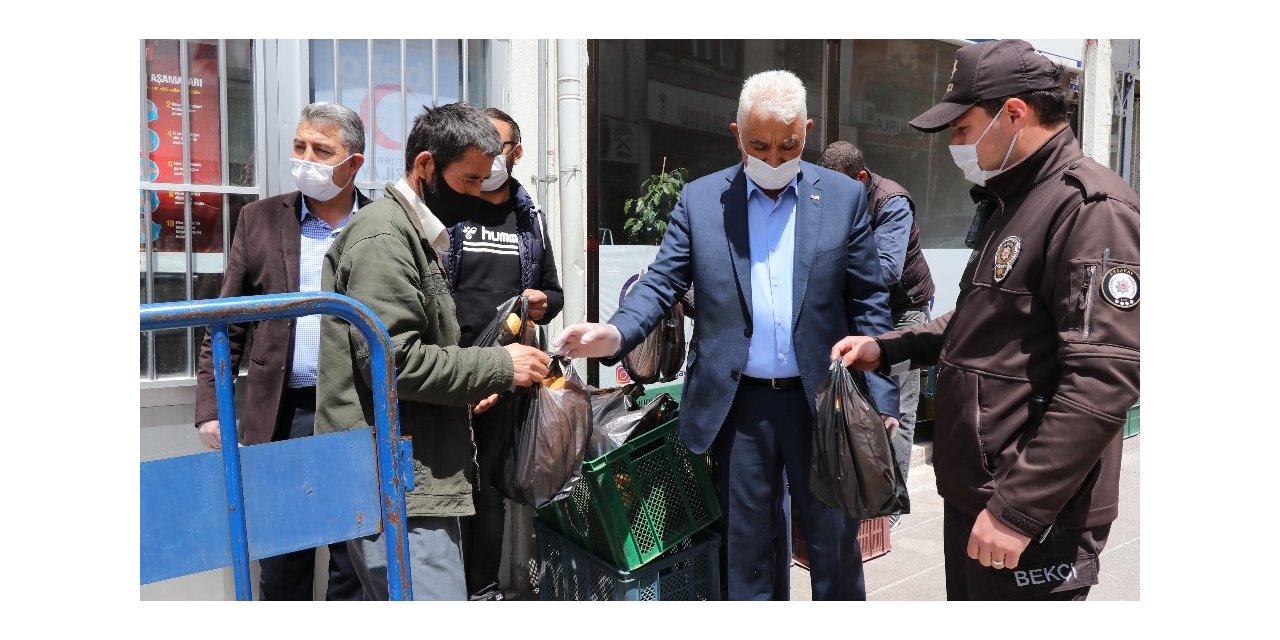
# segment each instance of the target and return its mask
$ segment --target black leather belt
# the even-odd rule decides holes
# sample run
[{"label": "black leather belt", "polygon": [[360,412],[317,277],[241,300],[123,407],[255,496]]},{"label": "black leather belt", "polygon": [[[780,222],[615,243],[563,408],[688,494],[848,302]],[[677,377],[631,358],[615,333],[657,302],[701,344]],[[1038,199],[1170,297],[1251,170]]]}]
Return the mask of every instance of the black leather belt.
[{"label": "black leather belt", "polygon": [[743,375],[739,377],[741,381],[763,386],[778,390],[797,388],[802,386],[802,377],[779,378],[765,379]]},{"label": "black leather belt", "polygon": [[[286,425],[293,419],[293,412],[297,410],[314,412],[316,407],[316,387],[312,386],[295,388],[286,386],[283,391],[282,400],[282,410],[280,414]],[[289,427],[285,425],[284,430],[284,439],[288,437]]]},{"label": "black leather belt", "polygon": [[287,387],[286,385],[284,392],[289,395],[299,397],[315,397],[316,393],[316,386],[298,387]]}]

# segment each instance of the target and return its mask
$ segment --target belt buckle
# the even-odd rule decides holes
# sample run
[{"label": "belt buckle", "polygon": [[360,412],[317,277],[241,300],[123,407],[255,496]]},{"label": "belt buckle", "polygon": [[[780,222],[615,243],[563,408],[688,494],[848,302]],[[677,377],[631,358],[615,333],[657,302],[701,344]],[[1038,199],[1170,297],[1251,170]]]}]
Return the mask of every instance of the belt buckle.
[{"label": "belt buckle", "polygon": [[778,379],[774,378],[769,379],[770,387],[774,390],[781,390],[781,388],[778,384]]}]

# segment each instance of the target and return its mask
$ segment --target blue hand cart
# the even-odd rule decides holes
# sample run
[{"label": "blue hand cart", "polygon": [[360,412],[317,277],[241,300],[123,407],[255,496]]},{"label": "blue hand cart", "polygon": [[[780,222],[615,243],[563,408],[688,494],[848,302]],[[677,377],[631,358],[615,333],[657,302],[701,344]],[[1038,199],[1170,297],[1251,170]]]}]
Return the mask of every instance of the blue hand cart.
[{"label": "blue hand cart", "polygon": [[[308,292],[141,305],[142,331],[210,325],[222,450],[141,463],[140,503],[141,585],[231,565],[237,600],[252,600],[249,561],[386,531],[389,600],[412,600],[407,541],[405,493],[413,487],[410,441],[400,437],[392,346],[384,325],[368,307],[349,297],[332,293]],[[359,329],[370,347],[375,417],[372,438],[368,427],[241,448],[237,439],[236,423],[227,324],[318,314],[336,315]]]}]

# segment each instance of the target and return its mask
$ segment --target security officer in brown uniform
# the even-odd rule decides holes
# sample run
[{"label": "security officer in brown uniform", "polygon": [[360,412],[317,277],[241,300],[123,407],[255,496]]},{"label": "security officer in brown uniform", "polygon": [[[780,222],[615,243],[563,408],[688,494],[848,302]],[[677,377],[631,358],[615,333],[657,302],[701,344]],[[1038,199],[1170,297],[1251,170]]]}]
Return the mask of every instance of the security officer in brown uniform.
[{"label": "security officer in brown uniform", "polygon": [[924,325],[871,337],[847,337],[833,347],[832,355],[857,368],[886,370],[894,364],[937,365],[935,457],[938,491],[944,499],[944,548],[948,599],[1084,599],[1101,572],[1098,558],[1117,513],[1123,423],[1139,392],[1139,198],[1118,175],[1084,155],[1067,122],[1066,96],[1059,83],[1060,68],[1021,40],[999,40],[961,47],[944,100],[909,123],[925,133],[951,128],[951,153],[968,179],[993,191],[1000,205],[983,226],[965,272],[954,310]]}]

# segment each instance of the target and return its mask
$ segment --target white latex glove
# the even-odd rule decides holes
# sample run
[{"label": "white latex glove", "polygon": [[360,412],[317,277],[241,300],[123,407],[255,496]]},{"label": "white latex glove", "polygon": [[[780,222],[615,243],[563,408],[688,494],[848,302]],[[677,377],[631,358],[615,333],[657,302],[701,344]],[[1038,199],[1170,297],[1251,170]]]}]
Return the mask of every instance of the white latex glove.
[{"label": "white latex glove", "polygon": [[563,354],[571,358],[598,358],[614,356],[620,351],[622,342],[621,334],[615,326],[605,323],[581,323],[568,326],[562,332],[552,343],[553,350],[557,349]]}]

